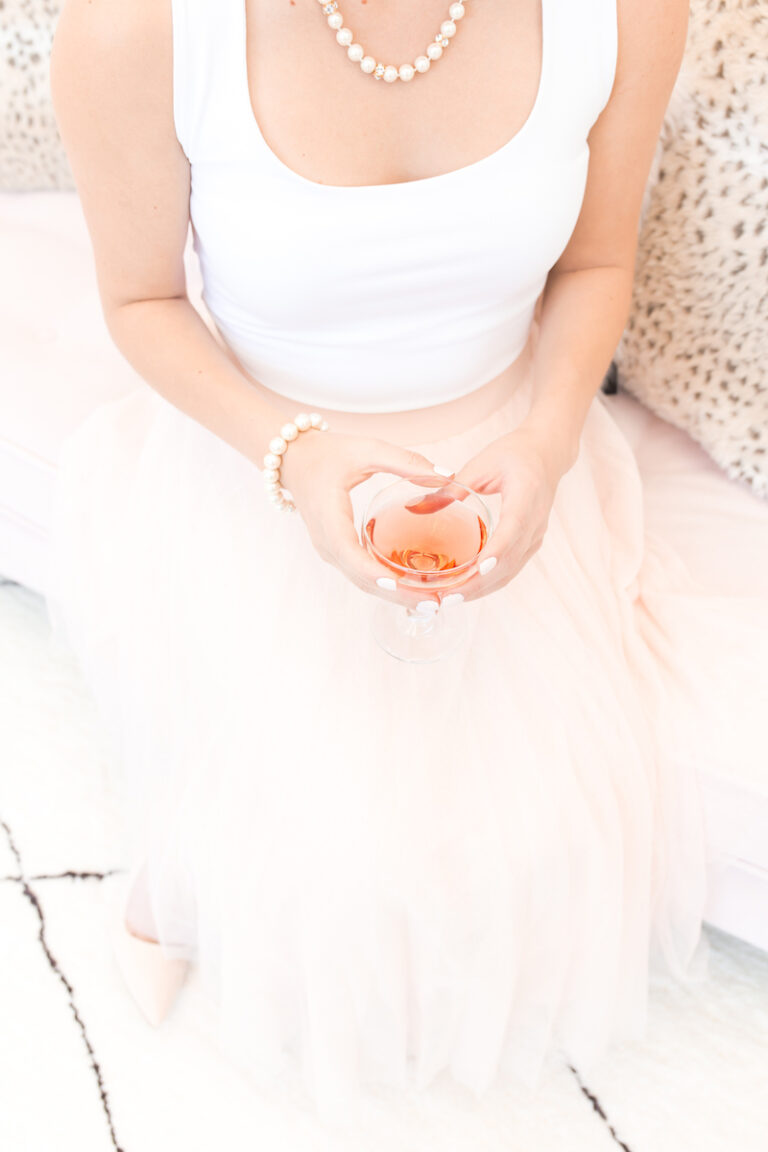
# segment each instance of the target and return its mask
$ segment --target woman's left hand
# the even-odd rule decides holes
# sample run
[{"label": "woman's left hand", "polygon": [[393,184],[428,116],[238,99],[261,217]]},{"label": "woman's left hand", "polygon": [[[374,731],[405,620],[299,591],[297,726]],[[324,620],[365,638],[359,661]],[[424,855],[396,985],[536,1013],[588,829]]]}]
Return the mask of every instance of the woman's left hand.
[{"label": "woman's left hand", "polygon": [[439,598],[444,599],[453,592],[460,592],[466,601],[477,598],[499,589],[516,575],[542,545],[559,480],[575,461],[575,453],[558,453],[545,443],[541,433],[523,425],[492,442],[463,466],[453,479],[480,493],[499,493],[503,500],[498,522],[478,558],[478,571],[457,589],[447,591]]}]

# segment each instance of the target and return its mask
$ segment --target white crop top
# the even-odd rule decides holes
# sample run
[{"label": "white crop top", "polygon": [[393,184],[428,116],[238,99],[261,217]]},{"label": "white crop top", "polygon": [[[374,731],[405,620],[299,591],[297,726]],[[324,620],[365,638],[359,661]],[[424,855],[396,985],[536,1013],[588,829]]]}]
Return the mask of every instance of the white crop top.
[{"label": "white crop top", "polygon": [[203,281],[203,298],[223,338],[247,372],[269,388],[308,407],[383,412],[420,408],[458,398],[492,380],[516,359],[526,342],[537,298],[574,229],[583,199],[589,158],[587,134],[611,95],[617,58],[617,0],[542,0],[542,60],[538,94],[528,119],[512,139],[482,160],[437,176],[385,185],[335,186],[310,181],[284,164],[266,143],[251,108],[247,77],[245,0],[172,0],[175,132],[191,166],[190,218]]}]

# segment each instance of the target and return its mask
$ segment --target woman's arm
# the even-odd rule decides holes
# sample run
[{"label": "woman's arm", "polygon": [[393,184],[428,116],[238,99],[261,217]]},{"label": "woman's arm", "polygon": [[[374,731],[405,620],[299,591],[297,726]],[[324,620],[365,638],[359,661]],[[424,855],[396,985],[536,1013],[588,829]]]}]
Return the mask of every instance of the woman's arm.
[{"label": "woman's arm", "polygon": [[[51,76],[55,112],[81,200],[92,243],[102,307],[111,336],[123,355],[158,393],[258,465],[279,428],[296,414],[295,401],[265,402],[216,339],[187,298],[183,257],[189,225],[190,174],[188,161],[176,137],[173,114],[172,22],[169,0],[66,0],[53,45]],[[329,430],[297,437],[280,470],[318,553],[362,589],[389,601],[413,605],[421,598],[418,590],[382,588],[376,581],[390,572],[362,546],[353,519],[349,490],[377,471],[409,476],[432,472],[432,463],[420,453],[375,438],[350,436]]]},{"label": "woman's arm", "polygon": [[533,401],[524,427],[537,436],[556,473],[567,471],[576,459],[581,431],[592,399],[600,386],[625,327],[630,307],[642,200],[663,118],[682,59],[688,23],[688,0],[618,0],[619,40],[616,79],[610,99],[591,131],[589,173],[581,212],[569,243],[549,275],[542,300],[539,337],[534,362]]},{"label": "woman's arm", "polygon": [[487,574],[472,576],[461,588],[467,601],[489,594],[512,580],[542,546],[560,478],[576,461],[583,424],[626,324],[631,298],[639,219],[644,192],[664,114],[681,63],[687,29],[688,0],[617,0],[619,16],[619,51],[613,92],[589,135],[590,161],[583,205],[570,241],[548,277],[541,303],[538,338],[534,355],[531,407],[525,419],[510,433],[498,438],[464,465],[455,479],[479,491],[502,493],[502,507],[498,523],[479,557]]},{"label": "woman's arm", "polygon": [[280,410],[263,401],[217,341],[187,297],[183,257],[188,232],[190,180],[189,163],[175,135],[172,99],[172,34],[170,1],[144,0],[67,0],[56,31],[51,60],[51,81],[55,114],[79,193],[92,244],[102,308],[110,334],[122,354],[157,392],[259,465],[269,440],[286,420],[294,418],[295,404]]}]

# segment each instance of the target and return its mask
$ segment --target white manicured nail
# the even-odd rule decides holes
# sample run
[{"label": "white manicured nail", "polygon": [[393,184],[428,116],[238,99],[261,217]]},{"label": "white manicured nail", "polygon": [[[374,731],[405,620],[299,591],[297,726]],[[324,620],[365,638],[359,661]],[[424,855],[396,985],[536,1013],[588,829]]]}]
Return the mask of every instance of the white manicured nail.
[{"label": "white manicured nail", "polygon": [[439,606],[437,602],[433,600],[425,600],[417,603],[417,611],[423,614],[431,613],[437,611]]},{"label": "white manicured nail", "polygon": [[388,590],[395,590],[397,586],[394,579],[387,577],[381,577],[376,580],[377,585],[382,588]]},{"label": "white manicured nail", "polygon": [[484,575],[491,571],[495,566],[497,562],[497,558],[492,556],[483,560],[480,564],[478,568],[480,574]]},{"label": "white manicured nail", "polygon": [[447,605],[458,604],[464,600],[463,594],[456,592],[443,597],[441,601],[441,605]]},{"label": "white manicured nail", "polygon": [[434,472],[444,476],[450,476],[455,474],[455,470],[436,465],[434,465],[433,468]]}]

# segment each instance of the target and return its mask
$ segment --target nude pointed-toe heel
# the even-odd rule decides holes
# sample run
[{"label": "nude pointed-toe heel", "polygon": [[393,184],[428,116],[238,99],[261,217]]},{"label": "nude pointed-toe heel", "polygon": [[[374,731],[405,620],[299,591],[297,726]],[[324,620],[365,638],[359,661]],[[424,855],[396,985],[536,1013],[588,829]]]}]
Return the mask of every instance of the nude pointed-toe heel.
[{"label": "nude pointed-toe heel", "polygon": [[145,1019],[154,1027],[158,1026],[168,1014],[187,975],[190,963],[182,955],[174,955],[175,946],[164,949],[160,943],[143,939],[133,934],[126,924],[127,896],[135,873],[124,882],[110,906],[110,936],[114,955],[126,986]]}]

